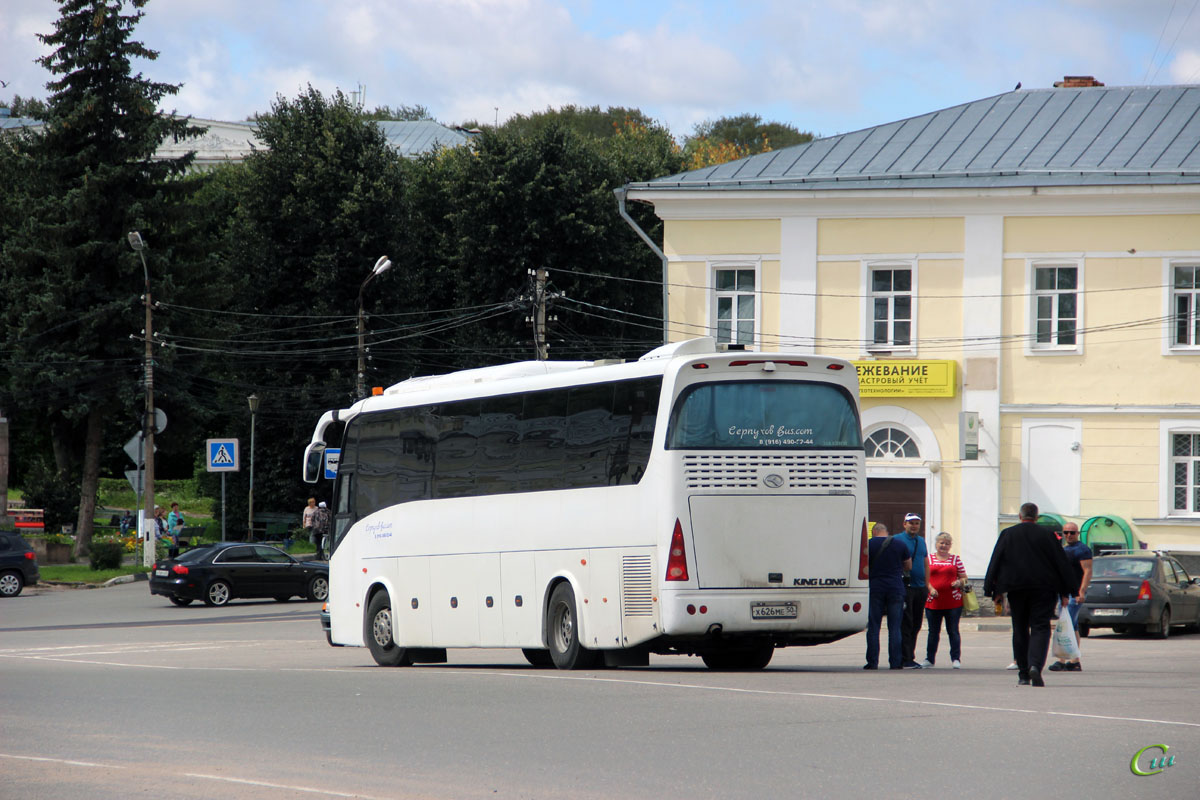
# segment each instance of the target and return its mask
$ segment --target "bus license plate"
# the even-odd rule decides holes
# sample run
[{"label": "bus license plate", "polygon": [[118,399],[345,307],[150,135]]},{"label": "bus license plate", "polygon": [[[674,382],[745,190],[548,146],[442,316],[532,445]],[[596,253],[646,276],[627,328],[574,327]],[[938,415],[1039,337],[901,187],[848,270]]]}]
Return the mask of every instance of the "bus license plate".
[{"label": "bus license plate", "polygon": [[752,619],[796,619],[798,615],[798,605],[793,602],[756,602],[751,604],[751,613]]},{"label": "bus license plate", "polygon": [[1092,610],[1092,616],[1120,616],[1124,613],[1122,609],[1114,608],[1101,608]]}]

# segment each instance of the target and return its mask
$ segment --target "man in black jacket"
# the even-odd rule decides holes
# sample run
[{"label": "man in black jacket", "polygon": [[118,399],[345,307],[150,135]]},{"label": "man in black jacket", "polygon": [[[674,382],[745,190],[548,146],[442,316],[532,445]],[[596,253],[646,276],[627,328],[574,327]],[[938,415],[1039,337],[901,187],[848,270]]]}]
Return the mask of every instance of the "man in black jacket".
[{"label": "man in black jacket", "polygon": [[1056,601],[1060,599],[1064,606],[1076,589],[1074,575],[1059,543],[1053,532],[1036,524],[1039,511],[1034,503],[1025,503],[1019,508],[1020,523],[1002,531],[997,541],[986,573],[984,593],[999,600],[1000,595],[1006,592],[1011,613],[1013,651],[1019,672],[1018,685],[1044,686],[1042,672],[1047,656]]}]

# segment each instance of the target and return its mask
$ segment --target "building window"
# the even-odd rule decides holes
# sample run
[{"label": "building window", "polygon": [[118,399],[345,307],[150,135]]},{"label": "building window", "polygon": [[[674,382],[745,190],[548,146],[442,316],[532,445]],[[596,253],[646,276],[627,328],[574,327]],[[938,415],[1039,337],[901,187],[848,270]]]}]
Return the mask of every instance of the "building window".
[{"label": "building window", "polygon": [[751,268],[715,269],[715,282],[716,320],[717,342],[750,345],[754,345],[755,325],[756,321],[755,270]]},{"label": "building window", "polygon": [[1172,312],[1173,324],[1172,345],[1179,347],[1200,347],[1200,314],[1197,309],[1197,305],[1200,300],[1200,265],[1173,266],[1172,289]]},{"label": "building window", "polygon": [[1042,349],[1057,348],[1075,350],[1077,346],[1078,332],[1078,267],[1071,265],[1034,266],[1034,291],[1033,298],[1035,315],[1034,347]]},{"label": "building window", "polygon": [[865,442],[865,449],[867,457],[874,458],[919,458],[919,451],[916,443],[910,435],[896,428],[886,427],[878,430],[869,435]]},{"label": "building window", "polygon": [[1182,433],[1172,432],[1171,437],[1172,452],[1171,463],[1173,478],[1173,490],[1172,513],[1200,513],[1200,433]]},{"label": "building window", "polygon": [[912,346],[913,320],[913,292],[912,269],[907,267],[873,267],[870,271],[871,291],[870,295],[872,328],[868,349],[874,351],[910,350]]}]

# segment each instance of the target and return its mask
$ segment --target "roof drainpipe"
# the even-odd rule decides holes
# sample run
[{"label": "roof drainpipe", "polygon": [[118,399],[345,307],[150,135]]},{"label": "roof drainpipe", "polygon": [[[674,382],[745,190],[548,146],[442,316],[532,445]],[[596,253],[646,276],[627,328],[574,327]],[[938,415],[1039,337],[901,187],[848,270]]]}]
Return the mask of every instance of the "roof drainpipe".
[{"label": "roof drainpipe", "polygon": [[662,306],[663,328],[663,344],[669,344],[668,313],[668,261],[664,252],[627,212],[626,203],[627,189],[622,187],[614,189],[618,204],[619,214],[660,259],[662,264]]}]

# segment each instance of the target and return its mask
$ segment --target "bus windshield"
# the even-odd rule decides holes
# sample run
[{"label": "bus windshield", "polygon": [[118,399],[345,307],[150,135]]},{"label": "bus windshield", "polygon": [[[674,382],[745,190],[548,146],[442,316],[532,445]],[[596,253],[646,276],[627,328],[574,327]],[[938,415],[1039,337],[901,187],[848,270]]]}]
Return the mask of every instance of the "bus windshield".
[{"label": "bus windshield", "polygon": [[817,450],[862,448],[861,426],[852,397],[840,386],[816,382],[771,380],[716,382],[692,385],[682,392],[674,407],[667,436],[667,449],[796,449]]}]

